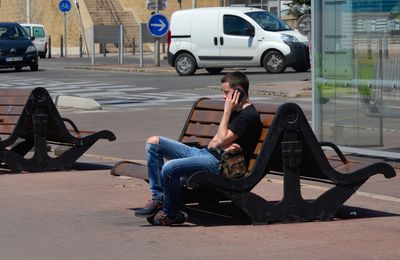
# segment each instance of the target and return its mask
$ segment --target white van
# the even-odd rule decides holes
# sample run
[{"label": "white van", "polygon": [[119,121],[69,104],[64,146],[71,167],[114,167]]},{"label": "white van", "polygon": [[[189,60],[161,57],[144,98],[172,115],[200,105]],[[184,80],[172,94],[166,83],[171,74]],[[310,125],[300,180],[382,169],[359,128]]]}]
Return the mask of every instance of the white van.
[{"label": "white van", "polygon": [[47,46],[46,33],[43,25],[39,24],[21,24],[21,25],[26,31],[30,37],[34,37],[32,41],[36,48],[37,48],[39,55],[42,59],[46,57],[47,50]]},{"label": "white van", "polygon": [[292,67],[297,71],[306,72],[310,67],[308,39],[276,17],[261,9],[242,7],[216,7],[214,8],[201,8],[177,11],[172,14],[170,25],[169,38],[168,61],[170,65],[175,67],[178,74],[183,76],[194,74],[197,68],[205,68],[210,74],[217,74],[227,67],[239,67],[262,66],[270,73],[281,73],[288,67]]}]

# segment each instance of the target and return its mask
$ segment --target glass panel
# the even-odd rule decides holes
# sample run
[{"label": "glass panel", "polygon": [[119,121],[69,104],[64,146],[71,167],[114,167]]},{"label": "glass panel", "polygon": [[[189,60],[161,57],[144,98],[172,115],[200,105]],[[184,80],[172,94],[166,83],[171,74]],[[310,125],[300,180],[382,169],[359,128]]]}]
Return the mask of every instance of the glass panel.
[{"label": "glass panel", "polygon": [[39,38],[45,38],[45,33],[43,28],[41,27],[33,27],[33,29],[34,37]]},{"label": "glass panel", "polygon": [[332,141],[339,145],[355,147],[366,147],[373,149],[400,151],[400,145],[395,142],[400,131],[400,4],[399,0],[371,0],[365,1],[345,0],[339,1],[325,0],[323,1],[313,1],[314,26],[313,78],[314,82],[314,127],[317,135],[321,140]]},{"label": "glass panel", "polygon": [[23,27],[29,36],[31,36],[31,28],[29,26],[25,26]]}]

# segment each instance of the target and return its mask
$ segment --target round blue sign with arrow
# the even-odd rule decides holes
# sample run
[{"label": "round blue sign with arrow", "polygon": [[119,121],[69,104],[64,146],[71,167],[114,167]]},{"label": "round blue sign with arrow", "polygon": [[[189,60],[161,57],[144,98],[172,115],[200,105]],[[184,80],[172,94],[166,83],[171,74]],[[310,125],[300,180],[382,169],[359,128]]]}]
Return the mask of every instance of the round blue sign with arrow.
[{"label": "round blue sign with arrow", "polygon": [[59,10],[64,13],[69,12],[71,9],[71,4],[69,0],[63,0],[59,2]]},{"label": "round blue sign with arrow", "polygon": [[165,35],[168,31],[169,27],[169,23],[167,18],[164,15],[160,14],[155,14],[151,16],[147,24],[148,29],[151,35],[152,35],[155,37],[161,37]]}]

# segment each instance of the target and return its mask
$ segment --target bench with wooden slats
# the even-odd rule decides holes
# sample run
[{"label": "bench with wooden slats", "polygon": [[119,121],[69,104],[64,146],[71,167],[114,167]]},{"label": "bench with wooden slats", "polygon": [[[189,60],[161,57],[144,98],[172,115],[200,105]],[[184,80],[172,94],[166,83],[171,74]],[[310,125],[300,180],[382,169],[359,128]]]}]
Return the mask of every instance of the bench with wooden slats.
[{"label": "bench with wooden slats", "polygon": [[[77,159],[99,139],[115,140],[114,134],[108,130],[104,130],[99,132],[79,130],[71,120],[61,117],[50,96],[44,88],[38,88],[31,90],[0,89],[0,159],[1,167],[10,169],[13,172],[29,171],[32,172],[40,172],[52,170],[66,170],[71,168]],[[48,155],[48,144],[55,144],[70,147],[60,155],[52,156]],[[32,156],[26,156],[30,151],[34,152]]]},{"label": "bench with wooden slats", "polygon": [[[186,180],[182,192],[182,204],[197,203],[217,203],[221,201],[230,201],[245,213],[253,224],[258,223],[266,223],[274,221],[303,221],[315,219],[327,220],[333,218],[338,210],[343,204],[370,176],[381,173],[387,178],[395,176],[394,168],[385,163],[373,163],[369,164],[353,163],[347,160],[335,144],[327,142],[318,142],[304,114],[298,105],[289,103],[278,106],[258,103],[253,103],[260,114],[263,125],[263,130],[258,144],[249,165],[250,174],[238,179],[229,179],[222,176],[204,172],[195,173]],[[224,100],[202,98],[195,102],[185,123],[179,138],[181,142],[202,147],[206,147],[217,131],[224,107]],[[269,202],[250,191],[269,173],[275,173],[282,174],[284,179],[284,196],[280,202]],[[300,183],[300,178],[331,183],[333,187],[312,202],[304,200],[301,194]],[[114,175],[125,175],[147,180],[146,166],[126,161],[116,163],[110,173]],[[327,146],[333,149],[339,159],[328,160],[321,146]]]},{"label": "bench with wooden slats", "polygon": [[[206,147],[218,130],[218,126],[223,114],[224,105],[223,100],[209,99],[203,98],[205,99],[200,99],[196,102],[191,111],[180,135],[179,140],[184,143],[197,143],[197,146]],[[265,139],[278,107],[277,105],[258,103],[253,103],[260,115],[263,127],[261,135],[252,157],[249,163],[249,170],[253,167],[255,160],[259,153],[262,145]]]}]

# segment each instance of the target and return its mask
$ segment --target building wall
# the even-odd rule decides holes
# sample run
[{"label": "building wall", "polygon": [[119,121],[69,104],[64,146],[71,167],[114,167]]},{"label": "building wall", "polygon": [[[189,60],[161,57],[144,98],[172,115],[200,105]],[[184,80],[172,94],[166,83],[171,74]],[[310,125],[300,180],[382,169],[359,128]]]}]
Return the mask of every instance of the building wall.
[{"label": "building wall", "polygon": [[[59,11],[59,0],[30,0],[31,5],[30,12],[31,15],[30,22],[35,23],[43,24],[46,30],[48,36],[51,36],[52,42],[52,47],[56,48],[60,46],[60,36],[64,34],[64,14]],[[0,11],[0,21],[15,21],[21,23],[26,23],[27,21],[26,0],[1,0]],[[70,12],[67,13],[67,46],[79,46],[79,37],[82,33],[79,16],[76,8],[73,6]],[[90,20],[84,19],[86,23],[90,23]]]},{"label": "building wall", "polygon": [[[147,9],[146,2],[145,0],[120,0],[123,6],[130,9],[134,12],[136,19],[144,23],[148,20],[151,15],[152,11]],[[177,0],[171,0],[167,2],[167,7],[165,10],[161,10],[160,13],[164,14],[169,19],[174,11],[180,10],[180,6]],[[212,7],[221,5],[219,0],[199,0],[197,6],[198,7]],[[192,8],[192,1],[188,0],[182,0],[182,9],[188,9]]]},{"label": "building wall", "polygon": [[[43,24],[46,29],[47,35],[52,37],[52,53],[59,53],[60,41],[60,36],[64,34],[64,14],[60,12],[58,6],[60,0],[30,0],[30,23],[36,23]],[[90,44],[91,34],[91,30],[93,23],[85,4],[85,0],[79,0],[80,8],[80,17],[73,0],[69,1],[73,4],[71,11],[67,13],[67,39],[68,53],[78,53],[79,39],[80,35],[85,36]],[[21,23],[27,23],[27,14],[26,4],[27,0],[0,0],[0,21],[15,21]],[[115,1],[120,1],[125,10],[132,12],[137,23],[145,23],[151,15],[152,11],[147,9],[146,0],[112,0]],[[166,9],[159,12],[170,18],[174,11],[180,10],[180,6],[177,0],[169,0]],[[221,0],[197,0],[197,7],[212,7],[221,5]],[[181,5],[181,9],[188,9],[192,8],[192,1],[188,0],[182,0]],[[229,5],[230,1],[225,0],[222,5]],[[81,18],[84,26],[82,30]],[[292,26],[296,24],[289,22]]]}]

